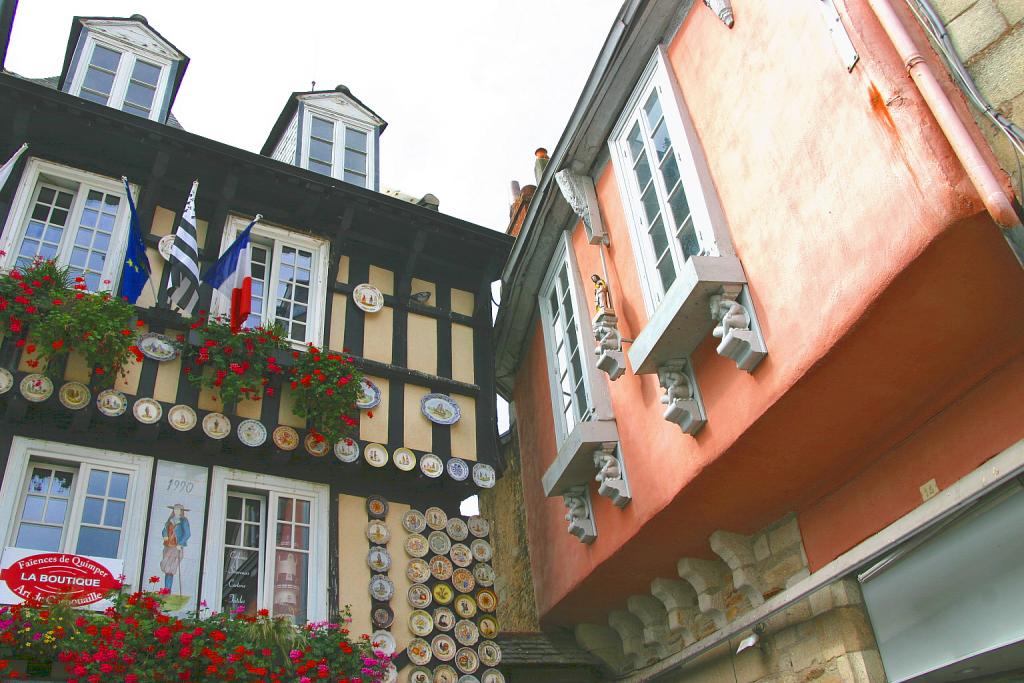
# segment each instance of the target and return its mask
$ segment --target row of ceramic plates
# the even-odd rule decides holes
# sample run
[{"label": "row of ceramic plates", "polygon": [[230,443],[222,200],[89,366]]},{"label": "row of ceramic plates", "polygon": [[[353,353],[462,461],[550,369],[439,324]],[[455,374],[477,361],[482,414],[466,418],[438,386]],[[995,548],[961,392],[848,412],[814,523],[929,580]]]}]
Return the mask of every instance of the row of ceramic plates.
[{"label": "row of ceramic plates", "polygon": [[[373,467],[382,468],[392,461],[399,470],[408,472],[417,469],[417,456],[411,449],[403,447],[398,448],[391,454],[383,444],[371,442],[361,449],[359,443],[353,439],[343,439],[334,446],[335,456],[342,462],[351,463],[358,461],[361,451],[365,461]],[[492,488],[496,481],[496,474],[493,467],[484,463],[473,464],[472,470],[467,462],[459,458],[450,458],[446,464],[440,457],[432,453],[425,453],[418,460],[419,469],[428,478],[440,478],[446,471],[450,478],[456,481],[465,481],[472,474],[473,483],[482,488]]]},{"label": "row of ceramic plates", "polygon": [[501,662],[501,649],[494,641],[488,640],[481,641],[476,649],[469,647],[459,647],[451,636],[444,634],[437,634],[429,643],[423,638],[413,638],[406,649],[410,662],[417,666],[423,666],[434,660],[445,662],[453,661],[458,670],[465,674],[474,674],[481,665],[488,667],[495,667]]},{"label": "row of ceramic plates", "polygon": [[418,666],[411,670],[408,679],[410,683],[505,683],[505,677],[496,669],[486,669],[479,677],[468,674],[460,676],[451,665],[444,664],[435,668],[433,672],[425,667]]}]

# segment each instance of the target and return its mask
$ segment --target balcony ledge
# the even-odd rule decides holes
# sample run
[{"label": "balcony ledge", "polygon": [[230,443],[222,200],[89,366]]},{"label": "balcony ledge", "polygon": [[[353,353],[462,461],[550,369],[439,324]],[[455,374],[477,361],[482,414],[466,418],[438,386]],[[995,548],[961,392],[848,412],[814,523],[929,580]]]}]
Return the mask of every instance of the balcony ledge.
[{"label": "balcony ledge", "polygon": [[579,423],[567,437],[559,449],[555,460],[542,477],[542,483],[545,495],[549,497],[561,495],[571,487],[586,484],[594,478],[597,470],[593,460],[593,454],[603,443],[619,441],[615,420],[594,420]]}]

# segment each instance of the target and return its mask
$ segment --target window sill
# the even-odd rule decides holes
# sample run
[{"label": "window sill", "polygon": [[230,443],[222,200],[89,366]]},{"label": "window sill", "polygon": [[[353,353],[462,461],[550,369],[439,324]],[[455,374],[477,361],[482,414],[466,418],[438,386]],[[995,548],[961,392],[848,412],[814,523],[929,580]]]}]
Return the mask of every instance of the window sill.
[{"label": "window sill", "polygon": [[631,345],[628,354],[634,374],[653,374],[668,361],[688,357],[702,340],[710,333],[715,324],[709,310],[709,297],[723,289],[734,295],[747,282],[740,263],[736,256],[694,256],[690,258],[658,307],[651,316],[647,324]]},{"label": "window sill", "polygon": [[615,420],[594,420],[579,423],[566,438],[559,449],[555,460],[542,477],[542,485],[546,496],[558,496],[572,487],[589,483],[594,477],[597,470],[593,458],[593,453],[604,443],[619,441]]}]

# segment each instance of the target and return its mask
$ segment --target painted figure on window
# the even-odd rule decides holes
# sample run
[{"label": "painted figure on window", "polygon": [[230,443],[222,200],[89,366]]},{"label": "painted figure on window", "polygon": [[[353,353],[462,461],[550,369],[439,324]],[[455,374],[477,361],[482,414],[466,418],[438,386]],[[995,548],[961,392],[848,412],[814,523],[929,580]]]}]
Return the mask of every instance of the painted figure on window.
[{"label": "painted figure on window", "polygon": [[179,572],[185,548],[191,535],[189,521],[185,514],[188,510],[179,503],[169,507],[171,511],[162,531],[163,543],[162,559],[159,566],[164,575],[164,586],[168,591],[172,589],[175,577]]}]

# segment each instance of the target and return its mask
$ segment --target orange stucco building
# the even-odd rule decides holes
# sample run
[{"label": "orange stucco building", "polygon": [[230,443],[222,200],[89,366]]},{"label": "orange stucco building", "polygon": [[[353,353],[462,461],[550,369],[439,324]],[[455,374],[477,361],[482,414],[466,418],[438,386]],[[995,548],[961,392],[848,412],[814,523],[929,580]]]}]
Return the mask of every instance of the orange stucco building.
[{"label": "orange stucco building", "polygon": [[[1014,478],[1024,470],[1024,424],[1015,416],[1024,398],[1024,272],[1013,244],[1021,238],[1019,194],[991,147],[1002,132],[979,126],[937,43],[930,43],[918,1],[683,2],[626,1],[552,158],[539,161],[537,187],[513,205],[514,250],[505,270],[496,332],[498,388],[511,402],[521,470],[521,495],[537,614],[545,632],[571,629],[578,644],[597,658],[607,680],[806,680],[828,674],[842,680],[907,680],[938,671],[950,681],[1024,666],[1024,627],[1002,614],[1019,600],[975,595],[981,588],[1024,589],[1024,573],[1012,558],[1024,557],[1024,496]],[[1005,74],[1024,90],[1020,69]],[[946,567],[932,576],[920,567]]]}]

